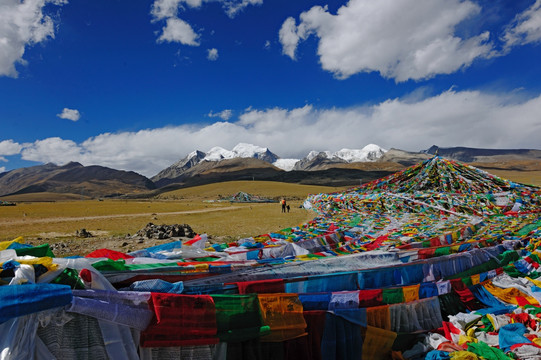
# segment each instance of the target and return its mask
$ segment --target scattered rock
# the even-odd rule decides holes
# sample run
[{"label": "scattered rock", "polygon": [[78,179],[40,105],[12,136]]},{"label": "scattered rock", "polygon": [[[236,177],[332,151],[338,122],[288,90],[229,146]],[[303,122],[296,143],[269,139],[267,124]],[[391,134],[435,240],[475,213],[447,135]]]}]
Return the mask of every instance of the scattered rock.
[{"label": "scattered rock", "polygon": [[50,247],[54,254],[58,256],[58,255],[62,255],[71,252],[72,250],[69,245],[68,245],[63,242],[61,242],[57,243],[49,244]]},{"label": "scattered rock", "polygon": [[148,223],[145,227],[137,232],[137,236],[150,239],[152,238],[157,239],[166,239],[174,237],[185,237],[192,238],[196,235],[192,228],[187,224],[160,225],[156,225],[152,223]]}]

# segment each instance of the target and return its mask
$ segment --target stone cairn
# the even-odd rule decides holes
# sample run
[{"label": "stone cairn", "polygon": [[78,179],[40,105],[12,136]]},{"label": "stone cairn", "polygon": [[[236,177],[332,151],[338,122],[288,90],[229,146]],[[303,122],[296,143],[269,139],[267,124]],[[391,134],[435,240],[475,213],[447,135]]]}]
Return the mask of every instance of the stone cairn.
[{"label": "stone cairn", "polygon": [[196,234],[188,224],[156,225],[152,223],[148,223],[144,228],[138,231],[136,235],[144,238],[165,239],[175,237],[184,237],[193,238]]}]

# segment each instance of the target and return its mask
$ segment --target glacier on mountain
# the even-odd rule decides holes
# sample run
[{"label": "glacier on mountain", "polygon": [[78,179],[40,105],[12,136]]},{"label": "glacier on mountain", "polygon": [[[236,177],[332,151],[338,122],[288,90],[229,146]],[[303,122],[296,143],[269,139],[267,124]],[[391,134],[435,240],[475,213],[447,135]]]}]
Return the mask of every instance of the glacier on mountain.
[{"label": "glacier on mountain", "polygon": [[294,169],[294,167],[299,161],[299,159],[277,159],[273,164],[274,166],[278,168],[286,171],[290,171]]},{"label": "glacier on mountain", "polygon": [[221,147],[214,147],[207,152],[207,154],[203,160],[210,161],[219,161],[224,159],[243,158],[254,158],[258,159],[272,163],[278,159],[279,157],[273,153],[267,148],[245,143],[239,143],[231,151],[225,149]]},{"label": "glacier on mountain", "polygon": [[239,143],[231,151],[219,146],[212,147],[207,153],[197,150],[192,152],[185,157],[161,172],[152,179],[169,178],[178,176],[190,168],[204,161],[219,161],[227,159],[244,158],[253,158],[268,162],[285,171],[310,169],[312,164],[317,161],[344,162],[359,162],[374,161],[380,158],[387,151],[375,144],[370,144],[361,149],[347,149],[345,148],[335,152],[327,151],[310,151],[307,156],[302,159],[282,158],[273,153],[267,148],[245,143]]}]

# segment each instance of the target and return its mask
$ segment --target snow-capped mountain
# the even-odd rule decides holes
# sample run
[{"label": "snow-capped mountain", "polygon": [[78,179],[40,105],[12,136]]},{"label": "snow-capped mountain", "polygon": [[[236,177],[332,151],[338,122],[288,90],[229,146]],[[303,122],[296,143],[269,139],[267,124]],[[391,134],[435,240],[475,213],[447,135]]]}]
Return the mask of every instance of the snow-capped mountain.
[{"label": "snow-capped mountain", "polygon": [[364,162],[375,161],[382,157],[387,150],[384,149],[374,144],[370,144],[361,149],[343,149],[335,152],[325,151],[310,151],[307,156],[296,163],[293,168],[295,170],[311,170],[327,166],[336,163],[343,163]]},{"label": "snow-capped mountain", "polygon": [[271,152],[269,149],[245,143],[240,143],[231,150],[228,150],[218,146],[211,148],[207,153],[197,150],[192,152],[185,157],[159,173],[152,178],[152,181],[158,181],[164,178],[175,178],[180,176],[189,169],[203,162],[217,162],[222,160],[240,158],[255,158],[272,164],[279,159],[277,155]]},{"label": "snow-capped mountain", "polygon": [[279,157],[273,153],[267,148],[245,143],[239,143],[231,150],[227,150],[221,147],[214,147],[208,151],[202,161],[219,161],[224,159],[243,158],[254,158],[262,160],[271,163],[275,162]]},{"label": "snow-capped mountain", "polygon": [[321,157],[330,158],[333,156],[333,153],[329,151],[318,151],[312,150],[314,151],[310,151],[309,154],[303,159],[310,161],[314,159],[319,156]]},{"label": "snow-capped mountain", "polygon": [[206,162],[218,162],[223,160],[243,158],[251,158],[261,160],[271,164],[278,168],[286,171],[297,170],[314,170],[320,168],[329,166],[336,163],[345,163],[374,161],[381,157],[387,151],[376,145],[370,144],[359,150],[355,149],[343,149],[336,152],[324,151],[311,151],[304,159],[281,159],[267,148],[245,143],[238,143],[231,151],[218,146],[211,148],[207,153],[196,150],[158,174],[151,179],[155,182],[165,178],[171,179],[179,177],[188,170],[201,163]]},{"label": "snow-capped mountain", "polygon": [[207,154],[198,150],[195,150],[182,159],[165,169],[159,172],[158,174],[151,178],[153,181],[157,181],[163,178],[174,178],[179,176],[189,169],[201,162],[207,155]]},{"label": "snow-capped mountain", "polygon": [[212,147],[206,154],[202,161],[219,161],[225,159],[230,159],[235,157],[233,151],[230,151],[225,149],[221,147]]},{"label": "snow-capped mountain", "polygon": [[350,149],[343,149],[333,153],[331,158],[338,158],[343,160],[349,163],[354,162],[359,162],[374,161],[382,157],[387,150],[384,149],[374,144],[368,144],[362,150]]}]

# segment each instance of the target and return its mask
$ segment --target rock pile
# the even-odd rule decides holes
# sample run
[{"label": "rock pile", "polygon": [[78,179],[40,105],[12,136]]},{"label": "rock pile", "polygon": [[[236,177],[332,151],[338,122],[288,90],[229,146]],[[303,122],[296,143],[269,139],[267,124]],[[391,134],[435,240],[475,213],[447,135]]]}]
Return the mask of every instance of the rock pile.
[{"label": "rock pile", "polygon": [[76,237],[86,238],[93,237],[93,235],[88,231],[84,228],[81,229],[76,231]]},{"label": "rock pile", "polygon": [[196,234],[188,224],[156,225],[152,223],[148,223],[144,228],[138,231],[136,235],[140,237],[148,238],[161,239],[165,239],[173,237],[184,237],[193,238]]}]

